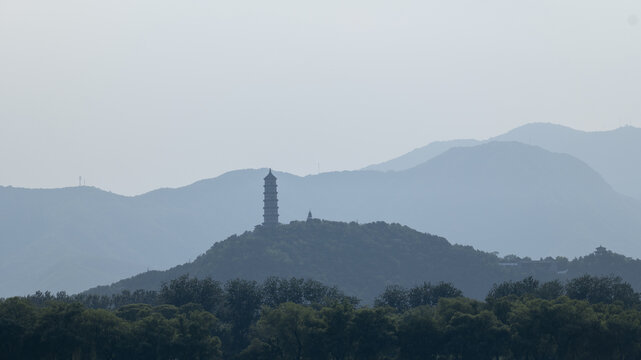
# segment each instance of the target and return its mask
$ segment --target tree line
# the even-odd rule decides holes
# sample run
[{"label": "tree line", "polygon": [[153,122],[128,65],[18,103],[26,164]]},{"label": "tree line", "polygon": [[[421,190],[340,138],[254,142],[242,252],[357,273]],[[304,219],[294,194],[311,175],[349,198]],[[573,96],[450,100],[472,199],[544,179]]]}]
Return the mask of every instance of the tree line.
[{"label": "tree line", "polygon": [[312,280],[271,278],[261,283],[237,279],[222,284],[209,278],[201,280],[184,276],[163,285],[159,292],[139,291],[107,297],[42,293],[0,300],[0,359],[284,359],[354,360],[364,359],[641,359],[641,301],[630,285],[619,278],[585,276],[563,283],[556,281],[541,283],[531,278],[493,285],[484,301],[462,297],[461,291],[447,283],[426,283],[409,288],[389,286],[376,299],[373,306],[365,306],[337,289]]}]

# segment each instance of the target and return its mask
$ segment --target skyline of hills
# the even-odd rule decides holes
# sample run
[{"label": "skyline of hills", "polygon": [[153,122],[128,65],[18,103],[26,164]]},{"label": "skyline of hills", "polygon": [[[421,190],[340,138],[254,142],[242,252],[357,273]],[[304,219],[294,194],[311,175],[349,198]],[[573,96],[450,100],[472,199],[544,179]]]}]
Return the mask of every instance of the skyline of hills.
[{"label": "skyline of hills", "polygon": [[435,157],[454,147],[465,147],[474,146],[493,141],[514,141],[537,146],[553,152],[569,154],[585,162],[604,177],[607,182],[616,190],[622,194],[641,199],[641,168],[633,166],[641,156],[641,129],[631,126],[627,126],[607,131],[588,132],[574,129],[565,126],[549,123],[529,123],[487,140],[465,139],[433,142],[400,156],[387,161],[367,166],[362,170],[393,171],[405,170],[418,165]]},{"label": "skyline of hills", "polygon": [[222,282],[235,279],[263,281],[270,277],[312,279],[342,289],[347,295],[357,297],[370,304],[389,285],[416,286],[426,282],[436,283],[447,282],[462,290],[464,295],[482,300],[494,284],[512,280],[519,280],[531,276],[541,281],[559,280],[563,282],[586,274],[602,276],[615,273],[638,289],[641,285],[641,260],[633,260],[606,250],[592,252],[578,259],[550,258],[540,261],[512,257],[504,258],[466,246],[452,244],[442,237],[420,232],[403,225],[380,222],[361,224],[312,219],[305,221],[295,221],[275,227],[258,226],[255,230],[232,236],[215,244],[193,261],[162,271],[150,271],[107,285],[100,286],[87,290],[85,294],[112,295],[127,291],[145,290],[158,291],[163,284],[185,275],[201,279],[209,278]]},{"label": "skyline of hills", "polygon": [[[632,257],[641,257],[641,247],[635,243],[641,231],[641,205],[636,201],[616,193],[596,171],[574,157],[515,142],[494,142],[471,147],[452,148],[413,168],[399,172],[355,171],[325,173],[303,177],[277,172],[282,222],[304,219],[310,209],[317,217],[331,220],[368,222],[379,221],[395,222],[447,238],[450,242],[471,245],[481,250],[535,257],[561,255],[571,257],[582,255],[601,245]],[[267,169],[234,171],[181,188],[156,190],[139,196],[127,197],[88,187],[43,190],[0,187],[0,238],[7,239],[0,243],[0,271],[17,275],[0,280],[1,296],[24,294],[40,289],[79,291],[101,283],[107,283],[151,269],[165,269],[192,259],[216,242],[252,228],[262,220],[262,179]]]}]

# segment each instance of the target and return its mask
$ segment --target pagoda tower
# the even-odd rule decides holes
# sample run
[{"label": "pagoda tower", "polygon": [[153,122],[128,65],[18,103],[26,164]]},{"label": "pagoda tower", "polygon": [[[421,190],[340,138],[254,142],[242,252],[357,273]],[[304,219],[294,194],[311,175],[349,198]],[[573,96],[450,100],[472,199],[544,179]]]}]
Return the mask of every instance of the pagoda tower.
[{"label": "pagoda tower", "polygon": [[278,205],[276,177],[272,173],[270,168],[268,175],[264,179],[264,216],[263,226],[273,226],[278,225]]}]

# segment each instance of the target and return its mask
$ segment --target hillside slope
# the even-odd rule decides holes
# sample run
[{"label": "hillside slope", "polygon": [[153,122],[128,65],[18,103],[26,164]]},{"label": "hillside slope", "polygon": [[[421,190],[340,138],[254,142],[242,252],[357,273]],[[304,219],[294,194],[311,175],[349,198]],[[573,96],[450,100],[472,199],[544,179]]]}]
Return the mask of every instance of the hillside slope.
[{"label": "hillside slope", "polygon": [[501,135],[489,139],[485,141],[471,140],[456,140],[431,143],[396,158],[377,164],[368,166],[363,170],[390,171],[403,171],[419,165],[436,157],[455,147],[468,147],[494,141],[514,141],[541,147],[549,151],[568,154],[583,161],[603,176],[606,181],[617,191],[637,199],[641,199],[641,167],[635,165],[641,157],[641,129],[628,126],[609,131],[589,132],[575,130],[564,126],[546,123],[532,123],[519,127]]},{"label": "hillside slope", "polygon": [[387,171],[400,171],[409,169],[430,160],[435,157],[438,156],[452,148],[459,147],[466,147],[479,145],[483,143],[482,141],[470,139],[463,139],[461,140],[441,141],[433,142],[425,146],[415,149],[410,152],[393,159],[380,163],[367,166],[362,170]]},{"label": "hillside slope", "polygon": [[405,188],[417,188],[422,185],[424,189],[406,202],[413,201],[414,218],[409,214],[402,219],[409,225],[422,229],[428,228],[458,243],[469,244],[485,250],[495,250],[505,254],[512,253],[536,257],[561,255],[571,257],[586,253],[602,244],[618,252],[637,257],[641,255],[637,240],[641,230],[641,211],[639,203],[618,194],[593,170],[585,164],[568,155],[548,152],[536,147],[513,142],[493,142],[470,148],[455,148],[424,164],[404,172]]},{"label": "hillside slope", "polygon": [[[572,257],[587,253],[600,244],[633,257],[641,256],[638,237],[641,232],[641,206],[618,194],[594,171],[577,159],[519,143],[496,142],[473,147],[453,149],[418,167],[402,172],[359,171],[327,173],[304,177],[275,172],[278,177],[281,223],[304,219],[310,209],[318,218],[365,222],[383,221],[403,223],[418,230],[446,237],[449,241],[503,254],[513,253],[534,258],[559,255]],[[86,187],[51,190],[35,190],[0,188],[0,259],[2,273],[11,274],[0,279],[0,296],[25,294],[39,289],[79,291],[101,283],[108,283],[147,269],[158,270],[189,261],[221,239],[251,229],[262,220],[262,184],[266,169],[235,171],[182,188],[157,190],[144,195],[128,198]]]},{"label": "hillside slope", "polygon": [[537,147],[511,142],[495,142],[478,146],[452,149],[420,166],[401,172],[353,172],[331,173],[303,178],[283,177],[281,183],[282,212],[284,221],[301,219],[310,207],[320,218],[369,222],[381,220],[402,223],[418,230],[438,234],[454,243],[470,245],[483,250],[531,257],[560,256],[572,257],[587,253],[601,244],[620,253],[636,257],[641,256],[641,247],[636,243],[641,230],[641,205],[618,194],[595,172],[585,164],[568,155],[552,153]]},{"label": "hillside slope", "polygon": [[152,268],[165,267],[194,257],[194,253],[182,249],[179,244],[184,235],[189,234],[190,226],[176,226],[166,219],[174,217],[173,213],[154,204],[144,203],[135,198],[124,197],[89,187],[40,190],[0,187],[0,272],[5,275],[0,278],[0,296],[23,295],[38,289],[63,290],[74,292],[82,290],[98,281],[110,281]]},{"label": "hillside slope", "polygon": [[552,124],[535,123],[520,127],[493,139],[499,141],[517,141],[538,146],[553,152],[565,153],[580,159],[601,174],[608,183],[612,185],[615,190],[626,195],[641,199],[641,167],[637,165],[641,156],[641,129],[629,126],[619,128],[611,131],[589,132],[580,131]]},{"label": "hillside slope", "polygon": [[269,276],[312,278],[327,284],[335,285],[353,295],[370,300],[388,284],[417,284],[423,281],[453,281],[471,294],[480,294],[486,291],[500,275],[499,259],[494,255],[481,252],[468,247],[452,245],[443,238],[418,232],[405,226],[380,222],[367,224],[332,222],[315,219],[307,222],[298,221],[272,228],[259,227],[254,231],[231,237],[215,244],[204,254],[194,261],[163,272],[148,272],[116,283],[111,286],[92,289],[89,293],[107,294],[127,289],[158,289],[161,283],[185,274],[201,278],[208,277],[223,281],[235,278],[262,280]]},{"label": "hillside slope", "polygon": [[638,288],[641,286],[641,263],[610,252],[594,254],[572,261],[562,258],[535,261],[517,258],[502,258],[469,247],[451,244],[443,238],[419,232],[405,226],[380,222],[363,224],[314,220],[304,222],[298,221],[272,228],[257,227],[254,231],[231,237],[215,244],[205,253],[192,262],[163,271],[149,271],[113,284],[92,289],[86,293],[99,294],[110,294],[139,289],[156,290],[165,282],[186,274],[203,279],[208,277],[221,281],[239,278],[261,281],[270,276],[308,278],[335,286],[370,303],[388,284],[414,286],[426,281],[435,283],[441,281],[451,282],[468,296],[482,299],[494,283],[532,276],[540,280],[567,279],[585,274],[618,274]]}]

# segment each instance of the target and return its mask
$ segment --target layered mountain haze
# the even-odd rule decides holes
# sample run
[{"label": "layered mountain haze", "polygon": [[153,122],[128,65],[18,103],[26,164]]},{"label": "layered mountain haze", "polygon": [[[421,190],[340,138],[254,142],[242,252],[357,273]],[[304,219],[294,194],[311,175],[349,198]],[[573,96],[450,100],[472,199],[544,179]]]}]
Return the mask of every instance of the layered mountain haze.
[{"label": "layered mountain haze", "polygon": [[97,280],[108,281],[113,278],[145,270],[151,264],[170,264],[182,255],[169,226],[163,224],[160,217],[154,215],[154,209],[147,208],[139,201],[88,187],[80,187],[51,190],[33,190],[14,188],[0,188],[0,209],[2,225],[0,229],[0,271],[11,276],[4,276],[0,281],[1,296],[21,294],[39,289],[78,291]]},{"label": "layered mountain haze", "polygon": [[434,142],[398,157],[385,162],[368,166],[362,170],[389,171],[399,171],[409,169],[425,162],[447,151],[452,148],[459,147],[465,147],[478,145],[482,143],[481,141],[472,139],[465,139],[461,140],[441,141]]},{"label": "layered mountain haze", "polygon": [[[0,278],[0,297],[33,292],[39,289],[62,290],[78,292],[98,283],[110,282],[150,269],[163,269],[194,258],[215,241],[237,232],[252,228],[260,219],[260,177],[238,177],[236,172],[218,178],[199,182],[178,190],[159,190],[135,197],[125,197],[89,187],[82,187],[46,190],[34,190],[0,186],[0,239],[0,270],[13,276]],[[255,182],[243,186],[242,179]]]},{"label": "layered mountain haze", "polygon": [[[319,218],[344,221],[371,222],[378,221],[397,222],[421,231],[443,236],[453,243],[471,245],[478,249],[535,258],[560,255],[571,257],[589,253],[600,244],[631,257],[641,257],[641,247],[638,242],[641,231],[641,204],[617,193],[593,170],[583,162],[569,155],[549,152],[539,147],[513,142],[494,142],[477,146],[453,148],[416,167],[396,172],[364,171],[333,172],[303,177],[277,172],[281,223],[304,219],[310,209]],[[105,284],[150,269],[164,269],[193,259],[218,241],[253,228],[262,221],[262,185],[267,169],[235,171],[181,188],[159,190],[135,197],[125,197],[86,187],[51,190],[31,190],[5,187],[0,189],[1,271],[13,275],[0,280],[0,296],[23,294],[40,289],[80,291],[99,284]]]},{"label": "layered mountain haze", "polygon": [[468,147],[494,141],[514,141],[537,146],[553,152],[569,154],[583,161],[603,176],[606,181],[617,191],[626,195],[641,199],[641,168],[637,164],[641,156],[641,129],[628,126],[609,131],[593,132],[580,131],[559,125],[546,123],[532,123],[520,127],[501,135],[482,141],[469,139],[435,142],[388,161],[366,167],[364,170],[391,171],[402,171],[421,164],[455,147]]},{"label": "layered mountain haze", "polygon": [[0,360],[532,360],[641,359],[641,1],[314,1],[0,0]]},{"label": "layered mountain haze", "polygon": [[617,193],[594,171],[584,163],[568,155],[548,152],[540,148],[513,142],[493,142],[475,147],[455,148],[421,165],[404,172],[413,182],[414,188],[425,187],[415,199],[415,207],[423,222],[418,226],[421,219],[406,219],[406,223],[421,229],[427,227],[455,242],[469,244],[481,249],[536,257],[560,255],[572,257],[602,244],[624,253],[639,257],[638,235],[641,230],[641,213],[639,203]]},{"label": "layered mountain haze", "polygon": [[606,181],[617,191],[626,195],[641,199],[641,166],[638,165],[641,158],[641,128],[626,126],[611,131],[591,132],[580,131],[554,124],[528,124],[511,131],[494,139],[498,141],[515,141],[539,146],[550,151],[569,154],[583,161],[603,176]]}]

